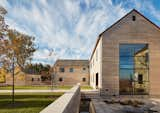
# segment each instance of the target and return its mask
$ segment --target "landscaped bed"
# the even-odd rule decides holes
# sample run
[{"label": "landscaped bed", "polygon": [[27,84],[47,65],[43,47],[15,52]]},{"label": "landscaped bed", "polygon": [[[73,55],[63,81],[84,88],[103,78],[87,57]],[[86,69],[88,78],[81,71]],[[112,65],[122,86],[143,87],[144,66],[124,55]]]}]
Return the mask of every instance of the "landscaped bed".
[{"label": "landscaped bed", "polygon": [[54,101],[64,93],[16,93],[15,96],[15,102],[14,107],[12,104],[11,93],[1,93],[0,96],[0,113],[38,113],[48,105]]},{"label": "landscaped bed", "polygon": [[159,103],[158,103],[154,101],[148,100],[146,99],[142,101],[138,99],[136,100],[132,100],[128,99],[130,100],[108,100],[104,101],[107,105],[106,107],[114,113],[118,112],[119,113],[158,113],[160,112],[159,109],[160,111],[159,107],[160,107]]}]

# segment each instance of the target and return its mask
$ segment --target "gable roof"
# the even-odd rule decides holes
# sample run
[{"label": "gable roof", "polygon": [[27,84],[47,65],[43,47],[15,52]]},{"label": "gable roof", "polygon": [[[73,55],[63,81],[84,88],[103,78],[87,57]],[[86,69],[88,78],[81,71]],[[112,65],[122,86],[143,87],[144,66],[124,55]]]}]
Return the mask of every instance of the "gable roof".
[{"label": "gable roof", "polygon": [[123,19],[133,12],[135,11],[137,13],[144,18],[154,26],[160,30],[160,27],[154,23],[142,14],[135,9],[132,9],[131,11],[117,21],[105,30],[101,33],[99,35],[96,42],[95,46],[91,55],[90,60],[92,59],[94,53],[99,42],[102,37],[101,36],[107,31],[117,24]]}]

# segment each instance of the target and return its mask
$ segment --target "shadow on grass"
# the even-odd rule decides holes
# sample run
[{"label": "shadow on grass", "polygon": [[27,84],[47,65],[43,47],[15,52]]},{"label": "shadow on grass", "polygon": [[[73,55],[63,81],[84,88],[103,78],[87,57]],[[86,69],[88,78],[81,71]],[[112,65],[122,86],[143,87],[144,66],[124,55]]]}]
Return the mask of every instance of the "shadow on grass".
[{"label": "shadow on grass", "polygon": [[35,93],[37,94],[34,93],[30,94],[16,94],[15,97],[15,103],[13,107],[11,96],[10,94],[6,94],[2,95],[1,93],[0,97],[0,113],[16,113],[14,112],[19,113],[37,113],[48,105],[50,104],[63,94],[64,93]]},{"label": "shadow on grass", "polygon": [[10,109],[17,108],[15,109],[24,108],[28,108],[33,107],[31,108],[36,107],[44,107],[48,105],[53,102],[56,98],[55,99],[49,100],[40,100],[42,99],[37,100],[23,101],[18,101],[16,100],[15,102],[13,107],[13,105],[11,101],[1,101],[0,105],[0,109]]},{"label": "shadow on grass", "polygon": [[[61,95],[59,94],[60,95],[56,94],[58,95],[15,95],[15,99],[26,99],[29,98],[27,99],[32,98],[57,98]],[[10,99],[13,97],[10,95],[0,95],[0,99]]]}]

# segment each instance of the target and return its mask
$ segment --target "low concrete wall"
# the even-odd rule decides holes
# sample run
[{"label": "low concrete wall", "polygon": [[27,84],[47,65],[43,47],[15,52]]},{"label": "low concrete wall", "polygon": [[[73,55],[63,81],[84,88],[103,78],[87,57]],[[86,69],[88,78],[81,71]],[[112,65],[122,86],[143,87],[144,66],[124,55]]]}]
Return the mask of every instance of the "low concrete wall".
[{"label": "low concrete wall", "polygon": [[94,105],[92,101],[91,100],[89,107],[89,113],[96,113]]},{"label": "low concrete wall", "polygon": [[52,103],[40,112],[41,113],[79,113],[80,101],[81,94],[80,93],[80,87],[81,86],[77,85],[75,86],[67,92]]}]

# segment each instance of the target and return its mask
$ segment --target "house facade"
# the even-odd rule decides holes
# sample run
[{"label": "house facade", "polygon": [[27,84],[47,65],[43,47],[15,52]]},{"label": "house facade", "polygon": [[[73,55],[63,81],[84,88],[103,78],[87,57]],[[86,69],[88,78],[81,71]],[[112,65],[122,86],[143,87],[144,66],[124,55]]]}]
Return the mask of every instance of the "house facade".
[{"label": "house facade", "polygon": [[[20,72],[20,73],[14,76],[14,84],[17,86],[34,85],[46,85],[42,83],[41,79],[41,75],[26,74],[22,72]],[[13,83],[13,77],[11,73],[10,73],[8,74],[7,74],[5,78],[6,78],[6,82],[5,80],[4,85],[12,85]],[[1,83],[0,85],[2,85]]]},{"label": "house facade", "polygon": [[[17,86],[33,85],[50,85],[51,83],[51,82],[47,84],[42,81],[42,75],[38,74],[29,74],[25,73],[22,71],[21,71],[20,67],[15,67],[14,80],[14,84]],[[13,83],[13,76],[11,72],[7,72],[4,68],[1,68],[0,71],[0,86],[12,85]]]},{"label": "house facade", "polygon": [[92,87],[100,89],[101,95],[122,95],[126,94],[139,95],[143,94],[152,95],[160,95],[160,56],[160,28],[149,20],[136,10],[133,10],[130,12],[114,24],[99,35],[96,45],[90,59],[90,84]]},{"label": "house facade", "polygon": [[82,85],[88,85],[89,83],[89,61],[87,60],[57,60],[54,65],[52,71],[53,69],[53,84],[58,85],[67,85],[71,86],[76,84],[79,83]]}]

